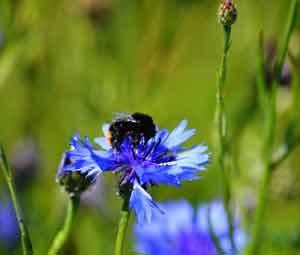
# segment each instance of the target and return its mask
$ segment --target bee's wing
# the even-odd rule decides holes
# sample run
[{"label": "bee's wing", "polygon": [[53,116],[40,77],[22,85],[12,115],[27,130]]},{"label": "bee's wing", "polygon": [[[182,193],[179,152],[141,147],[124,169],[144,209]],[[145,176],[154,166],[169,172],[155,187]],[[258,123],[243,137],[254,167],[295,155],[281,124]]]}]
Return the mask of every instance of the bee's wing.
[{"label": "bee's wing", "polygon": [[113,115],[115,115],[114,121],[126,121],[137,122],[133,119],[135,118],[132,118],[132,115],[128,113],[117,112]]}]

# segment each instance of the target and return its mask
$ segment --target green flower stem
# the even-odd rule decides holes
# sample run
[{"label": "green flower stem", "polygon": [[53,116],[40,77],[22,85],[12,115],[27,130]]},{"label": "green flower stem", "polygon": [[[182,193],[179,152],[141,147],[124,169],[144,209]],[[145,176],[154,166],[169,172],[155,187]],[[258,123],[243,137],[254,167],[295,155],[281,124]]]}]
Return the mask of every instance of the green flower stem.
[{"label": "green flower stem", "polygon": [[255,212],[252,233],[252,240],[248,252],[249,255],[256,255],[260,254],[261,243],[262,234],[264,230],[264,218],[268,200],[269,188],[272,177],[273,170],[290,154],[290,150],[284,153],[275,161],[273,161],[273,155],[275,139],[276,121],[276,107],[277,87],[277,83],[279,79],[284,61],[287,51],[291,33],[294,27],[299,7],[299,0],[292,0],[286,27],[283,36],[283,40],[279,49],[278,56],[275,65],[275,77],[273,81],[270,99],[266,98],[265,115],[266,122],[265,145],[263,154],[264,162],[264,172],[257,198],[257,208]]},{"label": "green flower stem", "polygon": [[275,77],[277,81],[280,79],[282,67],[284,63],[291,35],[294,27],[297,20],[298,12],[299,10],[300,0],[291,0],[291,4],[289,12],[289,17],[288,15],[286,27],[283,36],[283,40],[277,56],[277,60],[275,64]]},{"label": "green flower stem", "polygon": [[62,228],[57,234],[53,241],[51,246],[48,252],[48,255],[56,255],[61,250],[63,246],[66,242],[70,234],[74,221],[80,202],[80,197],[78,196],[71,196],[69,202],[67,213],[64,224]]},{"label": "green flower stem", "polygon": [[257,63],[257,87],[258,95],[260,110],[264,111],[267,103],[266,100],[268,97],[266,96],[267,90],[267,85],[265,75],[265,68],[264,49],[264,36],[263,31],[260,31],[258,41],[259,41],[258,54],[257,58],[258,62]]},{"label": "green flower stem", "polygon": [[221,173],[222,180],[223,184],[224,202],[224,206],[227,214],[227,218],[229,223],[229,229],[231,244],[235,250],[235,245],[233,235],[233,219],[230,207],[231,191],[231,187],[228,163],[229,150],[227,128],[227,118],[225,110],[224,95],[224,89],[226,77],[227,67],[227,60],[231,42],[230,40],[231,34],[231,26],[224,26],[224,49],[219,72],[217,88],[217,113],[218,131],[220,151],[219,154],[219,162]]},{"label": "green flower stem", "polygon": [[123,253],[123,249],[126,232],[130,215],[130,211],[128,205],[128,201],[124,201],[124,203],[121,212],[120,218],[117,235],[115,246],[115,255],[122,255]]},{"label": "green flower stem", "polygon": [[299,59],[296,57],[290,52],[288,52],[289,58],[293,67],[294,75],[295,73],[296,82],[295,82],[292,90],[293,96],[292,108],[293,110],[293,118],[298,121],[300,114],[298,110],[300,107],[300,75],[298,71],[300,68],[300,59]]},{"label": "green flower stem", "polygon": [[8,163],[6,156],[2,147],[0,147],[0,168],[1,168],[5,178],[6,183],[7,183],[10,194],[14,208],[16,215],[21,235],[21,240],[23,255],[31,255],[33,254],[33,250],[31,241],[28,230],[24,222],[24,221],[19,204],[17,197],[16,192],[15,184],[13,178],[12,171]]},{"label": "green flower stem", "polygon": [[269,188],[269,185],[271,181],[272,173],[269,168],[264,169],[264,173],[263,177],[261,181],[260,189],[258,195],[257,210],[256,208],[254,222],[252,233],[252,244],[249,249],[249,255],[255,255],[259,254],[260,250],[261,238],[263,229],[264,221],[264,217],[267,205]]}]

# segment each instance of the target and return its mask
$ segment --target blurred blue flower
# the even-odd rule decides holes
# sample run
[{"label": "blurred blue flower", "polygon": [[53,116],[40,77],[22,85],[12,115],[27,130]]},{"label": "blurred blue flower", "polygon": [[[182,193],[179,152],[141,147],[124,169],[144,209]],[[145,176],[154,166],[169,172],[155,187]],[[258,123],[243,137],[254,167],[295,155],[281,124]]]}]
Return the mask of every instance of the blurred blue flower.
[{"label": "blurred blue flower", "polygon": [[12,249],[16,244],[18,240],[18,236],[19,232],[18,228],[18,224],[13,206],[11,203],[7,202],[1,202],[0,200],[0,248],[7,249]]},{"label": "blurred blue flower", "polygon": [[[221,202],[217,201],[200,206],[196,213],[188,202],[182,200],[174,202],[170,202],[160,205],[165,212],[165,214],[154,213],[152,222],[147,224],[135,224],[136,251],[143,254],[152,255],[165,255],[169,254],[176,255],[219,255],[211,237],[210,228],[207,220],[210,219],[212,229],[219,241],[222,248],[226,255],[233,254],[230,244],[228,227],[225,210]],[[241,251],[245,243],[245,235],[239,226],[236,218],[234,233],[234,238],[238,251]]]},{"label": "blurred blue flower", "polygon": [[186,130],[187,121],[183,120],[172,132],[165,130],[157,130],[156,135],[148,140],[141,138],[138,144],[134,144],[130,136],[125,137],[117,150],[112,148],[111,144],[107,141],[109,125],[107,124],[103,125],[104,137],[95,138],[95,142],[103,148],[99,150],[94,150],[88,139],[82,140],[77,136],[72,138],[71,146],[71,150],[65,153],[65,157],[68,161],[64,160],[58,175],[60,176],[67,171],[77,172],[91,178],[92,183],[98,175],[104,171],[111,171],[120,176],[119,185],[119,194],[129,200],[129,207],[134,210],[139,221],[150,221],[153,211],[160,209],[158,208],[146,190],[150,186],[162,184],[169,185],[180,186],[181,182],[187,180],[194,180],[199,178],[198,173],[203,171],[209,159],[206,146],[202,145],[198,145],[190,148],[185,148],[180,145],[194,135],[195,129]]}]

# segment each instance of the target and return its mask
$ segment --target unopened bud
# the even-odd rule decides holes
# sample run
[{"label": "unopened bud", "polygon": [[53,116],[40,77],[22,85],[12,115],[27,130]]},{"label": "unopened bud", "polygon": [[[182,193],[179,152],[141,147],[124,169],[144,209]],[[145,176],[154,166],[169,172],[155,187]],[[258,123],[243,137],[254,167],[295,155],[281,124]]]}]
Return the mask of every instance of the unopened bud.
[{"label": "unopened bud", "polygon": [[63,185],[64,190],[71,195],[79,195],[83,192],[89,187],[91,183],[90,182],[85,176],[78,172],[71,172],[66,171],[61,177],[60,175],[59,182],[62,187]]},{"label": "unopened bud", "polygon": [[234,24],[237,18],[237,10],[232,0],[222,0],[219,7],[218,14],[219,22],[224,26],[230,27],[230,26]]},{"label": "unopened bud", "polygon": [[93,176],[87,176],[87,174],[84,174],[79,171],[66,170],[65,167],[69,166],[72,162],[70,158],[65,153],[62,158],[58,172],[57,177],[56,176],[57,181],[70,196],[76,196],[80,195],[90,187],[93,182]]}]

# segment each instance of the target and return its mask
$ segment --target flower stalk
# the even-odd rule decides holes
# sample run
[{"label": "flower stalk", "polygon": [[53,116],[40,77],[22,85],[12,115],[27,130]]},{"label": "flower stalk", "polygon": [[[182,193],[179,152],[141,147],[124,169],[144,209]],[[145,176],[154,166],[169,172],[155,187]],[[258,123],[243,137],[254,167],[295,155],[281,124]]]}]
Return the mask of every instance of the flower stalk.
[{"label": "flower stalk", "polygon": [[[261,242],[262,235],[264,228],[264,220],[268,199],[269,188],[272,177],[273,170],[290,154],[290,150],[284,152],[275,162],[273,158],[274,150],[276,123],[276,107],[277,87],[282,68],[287,51],[291,34],[294,27],[299,7],[299,0],[292,0],[285,30],[283,36],[283,40],[280,46],[274,69],[275,76],[272,85],[271,94],[269,98],[265,95],[261,95],[264,99],[264,115],[266,120],[265,125],[265,138],[263,154],[264,162],[264,171],[257,199],[257,208],[255,212],[252,234],[252,240],[248,252],[249,255],[256,255],[260,254]],[[294,147],[290,147],[291,150]]]},{"label": "flower stalk", "polygon": [[80,202],[80,197],[78,196],[70,196],[70,198],[66,216],[64,224],[62,228],[57,234],[53,241],[51,246],[48,252],[48,255],[54,255],[58,254],[66,242],[71,232],[74,221]]},{"label": "flower stalk", "polygon": [[128,203],[128,200],[124,199],[124,200],[120,216],[120,220],[119,222],[117,236],[115,246],[115,255],[123,255],[125,236],[126,238],[126,232],[130,215],[130,211]]},{"label": "flower stalk", "polygon": [[32,255],[33,253],[33,249],[30,236],[26,225],[24,221],[19,203],[17,198],[15,185],[11,168],[8,163],[6,156],[2,147],[0,145],[0,167],[4,175],[6,183],[7,183],[10,194],[14,208],[16,215],[21,235],[21,243],[22,247],[23,255]]},{"label": "flower stalk", "polygon": [[234,250],[235,245],[233,238],[233,222],[231,210],[230,206],[231,194],[231,187],[229,169],[227,163],[229,159],[229,153],[228,142],[227,117],[225,109],[224,94],[224,87],[226,78],[227,66],[227,60],[230,47],[231,30],[231,26],[224,26],[224,47],[223,56],[221,62],[218,80],[217,91],[217,112],[218,132],[220,149],[219,156],[219,163],[220,167],[223,186],[224,205],[226,212],[229,225],[229,230],[231,245]]},{"label": "flower stalk", "polygon": [[229,169],[230,151],[229,152],[228,136],[227,117],[225,109],[224,89],[225,85],[227,70],[227,61],[230,48],[231,44],[231,27],[236,20],[237,12],[235,7],[232,1],[224,0],[226,1],[221,2],[218,15],[219,16],[219,20],[223,27],[224,41],[224,45],[223,54],[219,70],[217,86],[217,99],[216,106],[218,135],[219,141],[219,163],[221,175],[223,186],[223,194],[224,206],[226,211],[227,219],[229,226],[229,231],[231,246],[233,251],[237,250],[236,249],[235,244],[233,236],[233,218],[230,206],[231,194],[231,186]]}]

